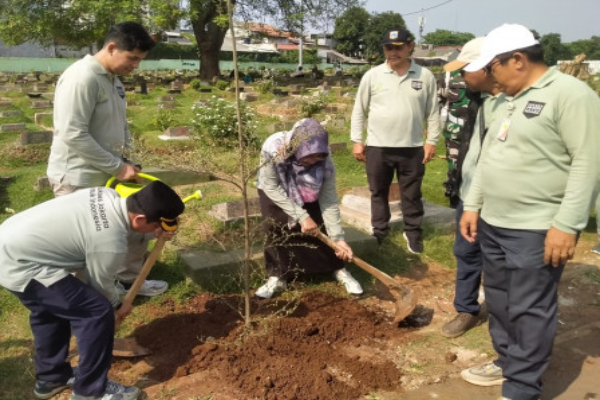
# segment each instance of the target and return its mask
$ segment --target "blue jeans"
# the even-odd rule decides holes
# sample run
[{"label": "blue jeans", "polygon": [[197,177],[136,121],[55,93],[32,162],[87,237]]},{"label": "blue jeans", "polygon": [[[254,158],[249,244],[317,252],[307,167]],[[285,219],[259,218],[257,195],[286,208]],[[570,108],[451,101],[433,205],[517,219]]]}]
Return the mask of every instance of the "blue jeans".
[{"label": "blue jeans", "polygon": [[482,267],[482,256],[480,244],[478,240],[473,243],[468,242],[460,233],[460,228],[459,224],[463,211],[463,203],[461,199],[458,204],[456,210],[456,233],[454,247],[454,254],[457,262],[456,281],[454,304],[456,311],[476,315],[480,312],[480,306],[478,302],[479,289],[481,281]]}]

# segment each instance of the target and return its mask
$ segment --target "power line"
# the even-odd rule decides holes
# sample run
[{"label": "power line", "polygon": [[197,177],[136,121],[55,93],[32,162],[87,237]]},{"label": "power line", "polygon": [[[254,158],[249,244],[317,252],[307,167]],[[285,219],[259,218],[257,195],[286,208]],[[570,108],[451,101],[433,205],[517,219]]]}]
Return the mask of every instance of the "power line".
[{"label": "power line", "polygon": [[446,1],[430,7],[428,8],[422,9],[418,11],[409,13],[401,13],[402,17],[407,16],[422,13],[422,12],[427,11],[440,7],[453,1],[454,0],[448,0]]}]

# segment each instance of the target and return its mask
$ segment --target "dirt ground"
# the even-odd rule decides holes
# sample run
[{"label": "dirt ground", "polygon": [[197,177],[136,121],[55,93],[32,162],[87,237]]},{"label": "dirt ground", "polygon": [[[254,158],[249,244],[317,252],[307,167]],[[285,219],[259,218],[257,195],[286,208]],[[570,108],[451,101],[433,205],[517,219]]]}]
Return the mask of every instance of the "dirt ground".
[{"label": "dirt ground", "polygon": [[[393,305],[384,291],[362,298],[342,298],[320,291],[311,291],[270,300],[253,300],[252,312],[260,318],[252,330],[245,329],[239,314],[241,299],[234,296],[216,296],[206,293],[200,294],[184,305],[162,304],[150,312],[148,318],[151,322],[136,329],[135,335],[138,342],[152,350],[153,354],[143,358],[115,359],[110,375],[118,381],[143,387],[149,399],[196,400],[316,400],[469,399],[494,400],[500,396],[500,387],[480,388],[465,383],[458,376],[463,368],[493,360],[486,323],[458,339],[445,339],[439,333],[440,326],[454,316],[451,305],[454,273],[430,263],[414,270],[411,276],[400,278],[418,291],[419,305],[413,314],[399,325],[392,325]],[[552,364],[545,376],[545,392],[542,399],[586,400],[600,399],[600,287],[590,276],[600,277],[600,257],[590,252],[591,243],[580,243],[575,260],[566,269],[560,287],[560,321]],[[332,292],[340,293],[331,282]]]}]

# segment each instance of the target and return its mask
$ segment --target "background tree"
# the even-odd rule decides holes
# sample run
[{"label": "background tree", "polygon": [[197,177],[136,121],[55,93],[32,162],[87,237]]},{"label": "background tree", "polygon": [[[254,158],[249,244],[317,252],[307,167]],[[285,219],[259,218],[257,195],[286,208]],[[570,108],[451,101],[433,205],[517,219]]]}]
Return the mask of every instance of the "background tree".
[{"label": "background tree", "polygon": [[365,51],[365,58],[377,63],[383,61],[383,53],[381,41],[386,31],[394,27],[400,27],[407,28],[403,18],[400,14],[393,12],[385,12],[372,14],[364,37]]},{"label": "background tree", "polygon": [[540,40],[543,46],[544,50],[544,60],[547,65],[551,66],[556,65],[558,60],[570,60],[573,56],[569,48],[561,42],[561,35],[557,33],[548,33],[550,34],[543,35]]},{"label": "background tree", "polygon": [[178,0],[0,0],[0,14],[4,20],[0,27],[0,37],[7,45],[17,45],[28,41],[32,41],[47,47],[54,45],[64,45],[77,48],[81,48],[95,43],[101,45],[109,28],[116,23],[126,21],[135,21],[143,24],[155,32],[164,29],[171,29],[181,17]]},{"label": "background tree", "polygon": [[579,54],[584,53],[586,54],[586,60],[600,60],[600,36],[593,36],[589,39],[579,40],[566,44],[570,51],[573,57]]},{"label": "background tree", "polygon": [[337,41],[336,50],[341,53],[350,56],[355,56],[362,51],[363,39],[367,30],[371,16],[363,7],[352,7],[335,20],[335,28],[333,34],[334,39]]},{"label": "background tree", "polygon": [[453,32],[448,30],[438,29],[434,31],[427,34],[423,37],[425,43],[440,46],[461,46],[476,37],[473,34],[465,32]]}]

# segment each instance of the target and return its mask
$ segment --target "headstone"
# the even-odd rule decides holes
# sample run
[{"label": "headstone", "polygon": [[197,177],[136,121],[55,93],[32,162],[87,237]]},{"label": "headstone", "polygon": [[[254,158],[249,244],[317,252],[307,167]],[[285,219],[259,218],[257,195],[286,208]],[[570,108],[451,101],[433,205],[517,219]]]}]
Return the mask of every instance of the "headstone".
[{"label": "headstone", "polygon": [[158,106],[159,109],[175,109],[176,107],[176,105],[172,102],[168,102],[164,103],[159,103]]},{"label": "headstone", "polygon": [[4,124],[0,126],[0,132],[17,132],[24,131],[26,128],[25,123],[13,123],[9,124]]},{"label": "headstone", "polygon": [[19,110],[9,110],[5,111],[1,111],[0,113],[0,117],[4,118],[11,117],[16,117],[21,116],[24,114]]},{"label": "headstone", "polygon": [[160,102],[174,102],[175,100],[174,96],[161,96],[159,99]]},{"label": "headstone", "polygon": [[347,150],[347,144],[346,142],[343,142],[339,143],[332,143],[330,144],[330,148],[332,153],[338,152],[343,150]]},{"label": "headstone", "polygon": [[179,91],[183,90],[183,82],[179,79],[172,82],[171,81],[170,88],[172,90],[179,90]]},{"label": "headstone", "polygon": [[38,101],[34,101],[32,102],[32,106],[31,108],[35,109],[48,108],[52,108],[52,102],[48,100],[42,100]]},{"label": "headstone", "polygon": [[[211,216],[224,222],[232,222],[240,220],[244,217],[244,205],[243,200],[237,200],[213,205],[212,209],[207,213]],[[260,216],[260,208],[259,197],[248,198],[249,212],[249,216],[254,217]]]},{"label": "headstone", "polygon": [[36,125],[43,125],[42,122],[44,119],[53,117],[53,113],[36,113],[34,116],[34,121]]},{"label": "headstone", "polygon": [[240,99],[245,101],[248,102],[253,102],[258,100],[258,96],[256,94],[252,93],[241,93],[240,95]]},{"label": "headstone", "polygon": [[200,87],[199,92],[204,93],[212,93],[212,88],[210,87]]},{"label": "headstone", "polygon": [[49,131],[34,131],[36,132],[29,131],[25,131],[20,133],[20,139],[21,145],[37,144],[42,143],[51,143],[53,136],[53,132]]},{"label": "headstone", "polygon": [[180,89],[170,89],[166,92],[170,94],[181,94],[182,92],[182,90]]},{"label": "headstone", "polygon": [[0,101],[0,108],[10,107],[14,104],[12,103],[14,102],[10,101],[2,100],[4,101]]},{"label": "headstone", "polygon": [[170,127],[166,129],[162,135],[158,135],[161,140],[176,140],[189,139],[189,134],[192,128],[188,126],[181,126],[179,127]]},{"label": "headstone", "polygon": [[36,92],[44,92],[48,91],[48,85],[39,83],[33,86],[33,90]]}]

